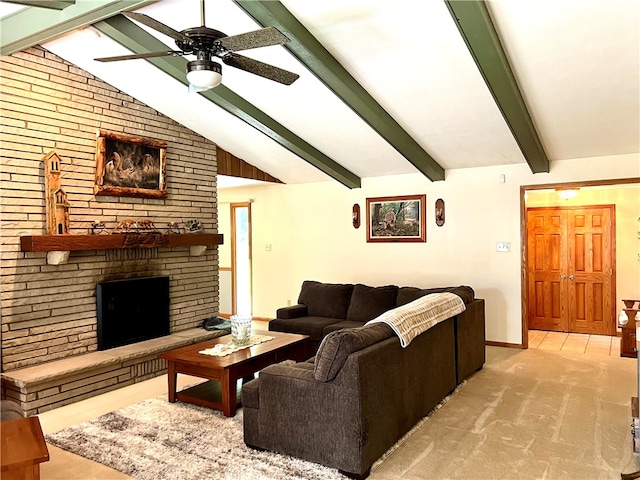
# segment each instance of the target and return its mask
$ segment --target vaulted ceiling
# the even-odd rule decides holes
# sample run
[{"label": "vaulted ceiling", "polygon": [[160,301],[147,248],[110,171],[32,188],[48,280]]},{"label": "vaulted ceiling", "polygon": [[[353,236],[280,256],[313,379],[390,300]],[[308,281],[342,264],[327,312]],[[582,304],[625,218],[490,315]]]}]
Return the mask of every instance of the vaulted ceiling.
[{"label": "vaulted ceiling", "polygon": [[188,94],[184,67],[190,58],[170,57],[102,63],[93,58],[176,49],[173,39],[118,14],[128,10],[144,13],[178,31],[201,24],[199,0],[58,0],[19,1],[0,4],[0,52],[5,55],[38,44],[217,143],[224,149],[288,184],[335,179],[349,188],[359,187],[362,178],[416,172],[433,181],[445,180],[446,170],[469,167],[527,163],[533,173],[548,172],[555,161],[640,152],[640,0],[493,0],[488,2],[427,0],[280,0],[206,0],[206,25],[232,35],[274,25],[292,41],[286,45],[243,51],[246,56],[301,74],[294,84],[287,86],[223,65],[223,84],[206,92]]}]

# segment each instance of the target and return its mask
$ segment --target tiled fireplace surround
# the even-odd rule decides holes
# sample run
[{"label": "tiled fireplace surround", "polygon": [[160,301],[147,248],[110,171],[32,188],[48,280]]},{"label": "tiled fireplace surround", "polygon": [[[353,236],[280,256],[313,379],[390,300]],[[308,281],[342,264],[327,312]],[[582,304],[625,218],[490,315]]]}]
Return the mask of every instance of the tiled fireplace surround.
[{"label": "tiled fireplace surround", "polygon": [[[0,297],[2,372],[2,396],[18,400],[29,414],[42,412],[161,374],[166,366],[156,358],[158,352],[213,336],[198,327],[203,319],[218,312],[218,248],[210,247],[202,256],[191,256],[189,247],[118,250],[92,250],[73,252],[65,265],[48,265],[46,254],[20,251],[20,236],[45,234],[45,217],[43,156],[54,150],[62,159],[62,184],[70,204],[70,233],[84,235],[94,219],[104,220],[109,230],[125,219],[148,219],[162,230],[171,221],[200,220],[208,233],[217,232],[216,177],[216,145],[111,86],[39,47],[1,58],[2,78],[0,128]],[[101,281],[168,274],[170,278],[170,336],[105,351],[97,351],[95,285]],[[96,132],[100,129],[166,141],[168,198],[164,199],[94,196]]]}]

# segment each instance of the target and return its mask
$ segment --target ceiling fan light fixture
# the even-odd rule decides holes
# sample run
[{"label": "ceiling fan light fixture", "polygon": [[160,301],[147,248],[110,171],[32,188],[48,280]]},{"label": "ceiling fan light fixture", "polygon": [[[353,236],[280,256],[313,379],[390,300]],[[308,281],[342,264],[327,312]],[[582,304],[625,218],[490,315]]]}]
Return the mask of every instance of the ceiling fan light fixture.
[{"label": "ceiling fan light fixture", "polygon": [[202,91],[210,89],[220,85],[222,77],[222,72],[221,65],[213,61],[198,59],[187,63],[187,72],[186,76],[191,86],[195,87],[195,91]]},{"label": "ceiling fan light fixture", "polygon": [[578,195],[579,187],[574,187],[576,188],[556,188],[557,195],[561,198],[567,200],[574,198]]}]

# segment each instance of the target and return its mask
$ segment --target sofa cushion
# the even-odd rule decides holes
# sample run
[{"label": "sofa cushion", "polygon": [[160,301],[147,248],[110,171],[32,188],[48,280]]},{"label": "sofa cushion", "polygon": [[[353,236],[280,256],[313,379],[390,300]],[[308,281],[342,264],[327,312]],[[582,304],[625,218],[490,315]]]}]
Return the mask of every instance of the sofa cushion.
[{"label": "sofa cushion", "polygon": [[297,303],[307,305],[308,315],[312,316],[345,319],[349,305],[353,289],[353,285],[347,284],[331,284],[308,280],[303,282],[302,288]]},{"label": "sofa cushion", "polygon": [[341,322],[335,323],[328,325],[323,328],[323,337],[330,333],[337,330],[348,328],[356,328],[364,326],[363,322],[345,321],[347,320]]},{"label": "sofa cushion", "polygon": [[274,331],[306,335],[310,336],[309,340],[320,342],[323,336],[323,329],[328,325],[342,321],[340,318],[333,318],[312,316],[302,317],[303,318],[285,319],[278,318],[270,321],[268,327],[270,331]]},{"label": "sofa cushion", "polygon": [[398,287],[392,285],[377,287],[373,287],[360,284],[356,284],[351,295],[351,300],[346,317],[347,321],[366,322],[377,317],[386,311],[395,307]]},{"label": "sofa cushion", "polygon": [[394,331],[387,325],[381,323],[354,328],[338,330],[330,333],[325,337],[320,345],[316,358],[314,370],[314,378],[319,381],[326,382],[334,379],[351,353],[361,350],[367,347],[392,336]]},{"label": "sofa cushion", "polygon": [[277,309],[276,314],[276,318],[280,318],[287,319],[297,318],[307,316],[308,313],[306,305],[292,305],[290,306],[284,307]]},{"label": "sofa cushion", "polygon": [[413,301],[425,295],[433,293],[450,292],[459,296],[465,304],[469,304],[474,300],[475,296],[473,289],[468,286],[458,286],[454,287],[442,287],[422,289],[414,287],[400,287],[398,290],[396,302],[396,306],[404,305]]},{"label": "sofa cushion", "polygon": [[396,306],[401,306],[411,302],[424,295],[427,293],[423,293],[423,289],[415,287],[400,287],[397,294]]}]

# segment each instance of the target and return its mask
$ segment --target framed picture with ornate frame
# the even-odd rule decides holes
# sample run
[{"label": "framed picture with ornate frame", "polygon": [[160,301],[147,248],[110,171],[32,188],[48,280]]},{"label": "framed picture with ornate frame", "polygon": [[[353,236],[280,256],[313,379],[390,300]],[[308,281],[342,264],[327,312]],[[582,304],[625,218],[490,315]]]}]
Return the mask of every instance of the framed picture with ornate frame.
[{"label": "framed picture with ornate frame", "polygon": [[148,198],[167,198],[165,174],[166,170],[166,143],[147,138],[99,130],[96,148],[96,166],[94,192],[97,195],[126,196]]},{"label": "framed picture with ornate frame", "polygon": [[379,197],[367,198],[366,202],[367,214],[367,242],[426,242],[426,224],[425,213],[426,195],[413,195],[386,197]]}]

